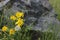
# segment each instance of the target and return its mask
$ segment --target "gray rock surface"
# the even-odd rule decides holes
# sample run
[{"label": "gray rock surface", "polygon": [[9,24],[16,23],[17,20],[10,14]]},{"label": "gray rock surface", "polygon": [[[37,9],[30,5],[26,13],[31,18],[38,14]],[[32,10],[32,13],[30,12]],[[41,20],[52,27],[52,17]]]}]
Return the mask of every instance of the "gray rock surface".
[{"label": "gray rock surface", "polygon": [[4,0],[0,2],[0,10],[2,10],[3,6],[4,6],[11,0]]},{"label": "gray rock surface", "polygon": [[[55,26],[56,25],[56,29],[60,30],[58,29],[60,25],[60,23],[56,17],[57,16],[54,10],[48,1],[48,0],[14,0],[14,3],[12,4],[12,7],[6,11],[5,11],[5,14],[7,17],[11,15],[11,13],[14,13],[18,11],[21,11],[25,13],[25,25],[31,25],[33,23],[33,27],[32,30],[40,30],[40,31],[46,31],[48,28],[51,28],[51,31]],[[7,13],[9,13],[7,14]],[[52,24],[52,26],[51,25]],[[52,27],[52,28],[51,27]]]}]

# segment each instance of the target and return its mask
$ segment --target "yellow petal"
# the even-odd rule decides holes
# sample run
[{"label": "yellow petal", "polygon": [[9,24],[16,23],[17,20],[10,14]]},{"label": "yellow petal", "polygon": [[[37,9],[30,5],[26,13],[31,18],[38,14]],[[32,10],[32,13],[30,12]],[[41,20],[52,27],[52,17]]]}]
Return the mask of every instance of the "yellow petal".
[{"label": "yellow petal", "polygon": [[11,35],[15,34],[15,30],[14,29],[10,29],[9,35],[10,34]]},{"label": "yellow petal", "polygon": [[10,18],[12,20],[16,20],[16,18],[13,14]]},{"label": "yellow petal", "polygon": [[3,32],[7,31],[8,27],[7,29],[7,26],[3,26],[2,29]]},{"label": "yellow petal", "polygon": [[16,12],[16,16],[17,18],[22,17],[24,17],[24,13],[22,12]]}]

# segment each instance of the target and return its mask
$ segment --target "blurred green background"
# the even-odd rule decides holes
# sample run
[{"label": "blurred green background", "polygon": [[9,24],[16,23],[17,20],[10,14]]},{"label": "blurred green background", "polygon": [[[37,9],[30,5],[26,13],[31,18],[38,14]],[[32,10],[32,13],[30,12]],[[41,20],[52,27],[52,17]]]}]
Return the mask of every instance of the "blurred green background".
[{"label": "blurred green background", "polygon": [[49,0],[51,4],[55,10],[58,15],[57,17],[60,21],[60,0]]}]

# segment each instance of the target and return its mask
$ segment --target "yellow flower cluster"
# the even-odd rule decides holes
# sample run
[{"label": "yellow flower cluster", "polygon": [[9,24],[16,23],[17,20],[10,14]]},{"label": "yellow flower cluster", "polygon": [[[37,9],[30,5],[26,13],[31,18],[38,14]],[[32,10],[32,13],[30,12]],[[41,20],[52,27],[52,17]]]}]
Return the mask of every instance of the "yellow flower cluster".
[{"label": "yellow flower cluster", "polygon": [[[8,28],[7,26],[3,26],[2,29],[3,32],[5,32],[9,29]],[[15,33],[15,30],[14,29],[10,29],[9,34],[11,35]]]},{"label": "yellow flower cluster", "polygon": [[16,20],[18,18],[24,17],[24,13],[22,12],[16,12],[15,15],[10,16],[11,21],[12,20]]},{"label": "yellow flower cluster", "polygon": [[9,18],[12,20],[17,20],[15,24],[21,27],[24,23],[24,20],[22,18],[24,17],[24,13],[22,12],[16,12],[15,16],[13,15]]},{"label": "yellow flower cluster", "polygon": [[[18,27],[15,27],[15,29],[10,29],[9,32],[10,35],[15,34],[15,29],[17,30],[19,30],[20,28],[19,29],[16,29],[16,28],[18,28],[18,27],[22,27],[22,25],[24,24],[24,20],[22,18],[24,17],[24,13],[23,12],[16,12],[16,14],[15,15],[10,16],[10,19],[15,21],[15,25],[17,25]],[[4,26],[2,27],[2,31],[5,32],[8,30],[8,27],[7,26]]]}]

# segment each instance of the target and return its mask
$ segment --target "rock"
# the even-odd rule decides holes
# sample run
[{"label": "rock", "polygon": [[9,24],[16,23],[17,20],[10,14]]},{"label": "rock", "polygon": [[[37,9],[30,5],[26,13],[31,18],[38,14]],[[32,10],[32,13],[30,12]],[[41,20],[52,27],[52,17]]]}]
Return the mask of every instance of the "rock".
[{"label": "rock", "polygon": [[2,0],[0,3],[0,10],[2,10],[3,6],[4,6],[11,0]]},{"label": "rock", "polygon": [[[49,28],[52,28],[51,30],[56,26],[54,25],[59,25],[55,27],[57,28],[56,29],[60,30],[58,29],[60,25],[60,23],[56,17],[56,14],[54,10],[50,4],[48,0],[14,0],[14,2],[11,8],[6,11],[5,12],[5,16],[7,16],[7,17],[11,15],[10,12],[14,13],[18,11],[21,11],[25,13],[25,25],[31,25],[33,22],[33,25],[32,30],[36,30],[45,31]],[[8,14],[7,15],[7,13],[8,13]],[[52,26],[51,25],[52,23]],[[50,26],[51,26],[51,27],[50,27]]]}]

